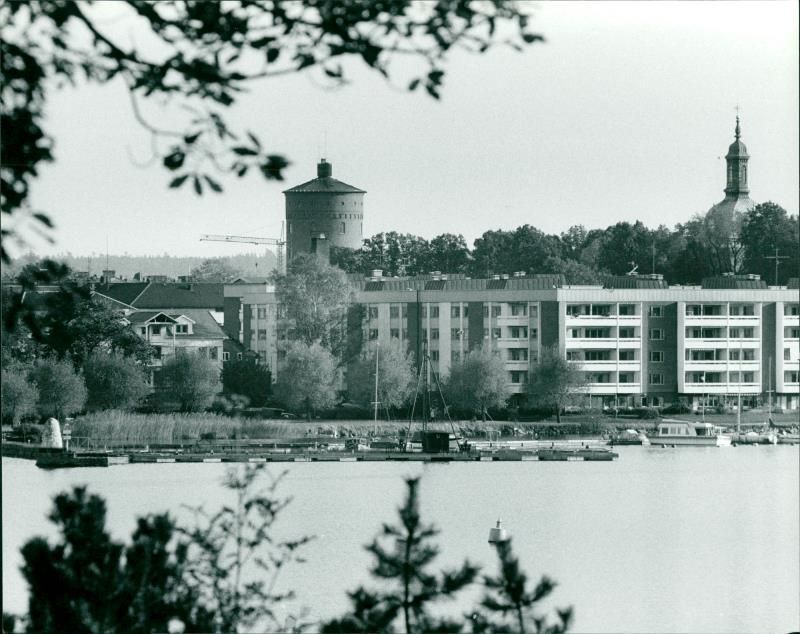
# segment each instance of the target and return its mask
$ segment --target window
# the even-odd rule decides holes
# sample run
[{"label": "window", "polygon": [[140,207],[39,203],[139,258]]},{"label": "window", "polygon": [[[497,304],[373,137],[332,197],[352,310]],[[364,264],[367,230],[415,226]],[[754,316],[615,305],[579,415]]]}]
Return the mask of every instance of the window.
[{"label": "window", "polygon": [[451,362],[455,363],[460,361],[461,355],[460,351],[458,350],[452,350],[451,353]]},{"label": "window", "polygon": [[662,306],[658,305],[649,306],[648,313],[649,317],[658,318],[662,317]]},{"label": "window", "polygon": [[230,360],[230,353],[226,351],[224,351],[223,354],[223,362],[226,362]]},{"label": "window", "polygon": [[402,339],[408,339],[408,330],[404,328],[403,330],[402,328]]},{"label": "window", "polygon": [[457,328],[451,328],[451,339],[456,340],[460,339],[464,334],[464,330]]},{"label": "window", "polygon": [[501,307],[499,304],[495,304],[493,305],[492,306],[492,317],[499,317],[501,314]]},{"label": "window", "polygon": [[633,373],[627,372],[620,372],[619,375],[618,382],[621,384],[628,384],[634,382],[634,377]]},{"label": "window", "polygon": [[800,338],[800,328],[794,327],[786,327],[784,330],[784,338]]},{"label": "window", "polygon": [[155,325],[151,327],[151,334],[157,336],[161,334],[161,326],[159,325]]},{"label": "window", "polygon": [[798,383],[800,378],[800,374],[796,371],[786,371],[784,374],[784,383]]},{"label": "window", "polygon": [[660,341],[664,339],[664,330],[659,328],[650,329],[650,335],[649,339],[652,341]]},{"label": "window", "polygon": [[439,329],[437,328],[432,328],[431,331],[431,340],[438,340],[439,338]]},{"label": "window", "polygon": [[514,326],[510,328],[511,338],[527,338],[527,327],[523,326]]},{"label": "window", "polygon": [[664,385],[664,378],[663,374],[659,373],[650,373],[649,376],[649,381],[648,381],[650,385]]},{"label": "window", "polygon": [[538,305],[531,305],[529,308],[529,313],[531,318],[535,318],[534,319],[538,317]]},{"label": "window", "polygon": [[160,346],[154,346],[154,358],[158,359],[162,358],[162,347]]},{"label": "window", "polygon": [[513,361],[528,361],[528,350],[524,348],[517,349],[513,348],[508,350],[509,354],[509,359]]},{"label": "window", "polygon": [[784,304],[784,316],[796,316],[800,315],[800,304]]},{"label": "window", "polygon": [[487,304],[483,304],[483,316],[484,318],[488,318],[489,314],[489,309]]},{"label": "window", "polygon": [[400,335],[400,330],[397,328],[391,328],[390,331],[390,338],[397,339],[399,339]]},{"label": "window", "polygon": [[599,316],[606,317],[610,315],[611,309],[610,305],[591,305],[591,315],[595,316]]},{"label": "window", "polygon": [[460,316],[460,305],[455,305],[451,306],[451,318],[459,318]]},{"label": "window", "polygon": [[663,351],[651,351],[649,354],[650,362],[655,363],[663,363],[664,359],[664,355]]},{"label": "window", "polygon": [[631,316],[636,315],[636,304],[619,304],[618,314],[621,316]]},{"label": "window", "polygon": [[238,352],[237,355],[237,360],[241,361],[243,357],[243,354],[240,352]]},{"label": "window", "polygon": [[189,330],[189,328],[188,324],[176,324],[175,329],[177,334],[188,334]]},{"label": "window", "polygon": [[408,315],[408,305],[406,304],[405,303],[402,307],[401,311],[401,315],[403,319],[406,319]]},{"label": "window", "polygon": [[[586,328],[585,333],[585,338],[610,338],[610,329],[606,328]],[[621,327],[620,332],[627,330],[633,331],[633,328],[623,329]],[[619,335],[622,336],[622,334]]]},{"label": "window", "polygon": [[511,382],[515,384],[527,383],[527,371],[511,371]]},{"label": "window", "polygon": [[378,319],[378,307],[376,306],[369,306],[368,309],[368,316],[369,320]]},{"label": "window", "polygon": [[619,339],[628,338],[636,338],[635,332],[635,328],[631,327],[620,327],[619,330]]},{"label": "window", "polygon": [[217,347],[211,347],[209,350],[209,356],[211,360],[217,360],[219,352]]},{"label": "window", "polygon": [[258,319],[266,319],[266,307],[258,307],[257,312]]},{"label": "window", "polygon": [[198,355],[202,358],[208,358],[209,354],[209,348],[205,347],[199,347],[197,350]]},{"label": "window", "polygon": [[492,336],[495,340],[501,338],[501,328],[493,328],[492,331]]},{"label": "window", "polygon": [[141,326],[140,331],[142,335],[146,335],[147,329],[146,327],[142,327]]},{"label": "window", "polygon": [[426,318],[427,316],[427,306],[428,305],[425,304],[421,305],[420,312],[422,318]]},{"label": "window", "polygon": [[427,340],[428,336],[428,330],[425,328],[424,327],[421,331],[421,339],[423,340]]},{"label": "window", "polygon": [[737,305],[735,304],[730,306],[730,316],[754,316],[755,312],[754,305],[750,304]]},{"label": "window", "polygon": [[431,361],[435,361],[435,362],[439,361],[439,351],[437,350],[431,350],[430,353],[430,357]]},{"label": "window", "polygon": [[736,328],[730,328],[730,338],[741,338],[750,339],[754,337],[754,329],[751,327],[740,327]]},{"label": "window", "polygon": [[483,335],[484,339],[488,339],[489,337],[489,330],[488,328],[484,328],[483,331]]},{"label": "window", "polygon": [[342,234],[346,233],[346,223],[344,222],[340,222],[340,225],[339,232]]},{"label": "window", "polygon": [[566,354],[566,357],[568,361],[580,361],[582,360],[581,353],[580,351],[574,350],[568,350]]},{"label": "window", "polygon": [[611,360],[610,351],[606,350],[586,350],[585,353],[585,361],[607,361]]},{"label": "window", "polygon": [[390,318],[399,318],[400,314],[400,307],[395,305],[391,306],[390,307]]},{"label": "window", "polygon": [[434,319],[439,318],[439,307],[440,306],[436,305],[431,307],[430,314],[431,319]]},{"label": "window", "polygon": [[532,340],[536,340],[538,336],[538,329],[534,328],[530,329],[530,339]]},{"label": "window", "polygon": [[633,350],[620,350],[618,353],[618,361],[636,361],[636,352]]},{"label": "window", "polygon": [[791,349],[789,348],[784,348],[784,360],[791,360]]},{"label": "window", "polygon": [[265,329],[259,329],[257,332],[258,339],[264,342],[267,338],[267,330]]},{"label": "window", "polygon": [[527,304],[513,303],[509,306],[511,306],[511,316],[527,316]]},{"label": "window", "polygon": [[368,336],[369,340],[377,340],[378,338],[378,329],[369,329],[369,331]]},{"label": "window", "polygon": [[570,328],[569,331],[570,338],[581,338],[581,330],[578,328]]}]

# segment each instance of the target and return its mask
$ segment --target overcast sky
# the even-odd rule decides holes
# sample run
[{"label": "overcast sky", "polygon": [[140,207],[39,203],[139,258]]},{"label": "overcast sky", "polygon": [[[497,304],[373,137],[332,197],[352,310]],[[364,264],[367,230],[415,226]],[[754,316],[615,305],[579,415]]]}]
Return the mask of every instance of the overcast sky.
[{"label": "overcast sky", "polygon": [[37,246],[37,253],[103,253],[107,243],[112,254],[230,255],[250,248],[198,241],[201,232],[277,236],[284,213],[283,189],[314,177],[318,159],[325,153],[338,179],[366,190],[364,237],[383,231],[409,232],[430,238],[441,232],[463,233],[469,244],[488,229],[511,229],[525,223],[556,234],[577,223],[592,229],[625,220],[673,226],[724,198],[725,153],[733,138],[735,105],[741,106],[742,138],[750,151],[750,196],[757,202],[772,200],[798,213],[798,2],[784,2],[538,3],[532,26],[548,40],[519,52],[500,48],[482,56],[452,55],[440,101],[390,85],[376,74],[350,64],[351,85],[326,91],[314,72],[260,83],[231,111],[232,124],[258,132],[266,146],[292,160],[284,183],[267,182],[256,176],[227,181],[225,194],[197,197],[189,191],[168,191],[169,176],[160,166],[138,167],[133,160],[148,157],[149,138],[134,122],[123,85],[80,87],[50,92],[46,126],[56,139],[56,163],[45,167],[31,192],[34,206],[49,213],[57,225],[54,247]]}]

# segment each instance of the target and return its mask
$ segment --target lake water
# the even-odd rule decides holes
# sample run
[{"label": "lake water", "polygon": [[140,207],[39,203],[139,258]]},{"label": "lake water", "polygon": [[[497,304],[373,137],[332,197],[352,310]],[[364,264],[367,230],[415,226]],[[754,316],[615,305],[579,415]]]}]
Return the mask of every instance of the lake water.
[{"label": "lake water", "polygon": [[[575,606],[575,632],[787,632],[800,629],[800,450],[792,446],[664,449],[619,447],[620,459],[612,463],[516,462],[431,464],[377,463],[292,463],[281,491],[296,498],[277,522],[283,535],[314,534],[318,538],[303,551],[309,562],[288,569],[278,585],[296,590],[298,601],[318,617],[336,616],[347,607],[345,591],[367,581],[370,558],[362,547],[377,534],[382,522],[393,521],[404,494],[403,475],[421,475],[421,505],[424,518],[440,527],[438,566],[454,566],[467,556],[494,574],[496,557],[486,541],[489,529],[500,516],[514,538],[514,547],[531,579],[545,573],[559,582],[549,606]],[[56,535],[45,516],[56,493],[82,483],[107,499],[110,531],[118,540],[130,537],[136,515],[176,509],[185,504],[217,508],[229,497],[220,484],[226,466],[221,464],[172,464],[115,466],[107,469],[39,470],[30,461],[2,458],[3,607],[7,611],[26,611],[26,589],[19,571],[19,547],[33,534]],[[467,610],[469,596],[449,610]]]}]

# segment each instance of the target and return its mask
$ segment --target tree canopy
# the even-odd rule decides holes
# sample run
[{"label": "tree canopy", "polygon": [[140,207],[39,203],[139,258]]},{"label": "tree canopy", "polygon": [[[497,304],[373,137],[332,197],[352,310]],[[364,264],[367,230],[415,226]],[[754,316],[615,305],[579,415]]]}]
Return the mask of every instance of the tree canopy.
[{"label": "tree canopy", "polygon": [[583,373],[577,365],[564,359],[557,345],[542,349],[539,362],[532,367],[528,389],[529,399],[540,406],[554,409],[558,423],[559,422],[562,408],[571,400],[581,394],[585,384],[585,379]]},{"label": "tree canopy", "polygon": [[415,390],[415,373],[413,361],[404,344],[399,339],[392,339],[389,344],[365,351],[359,359],[347,368],[347,383],[349,400],[357,403],[370,404],[374,407],[375,393],[376,356],[377,354],[378,398],[380,410],[385,411],[398,408],[405,404]]},{"label": "tree canopy", "polygon": [[446,392],[449,403],[465,410],[474,412],[485,420],[488,408],[503,405],[509,394],[508,385],[508,376],[503,362],[498,353],[485,348],[479,348],[468,353],[462,363],[454,363],[451,367],[446,383]]},{"label": "tree canopy", "polygon": [[336,403],[336,394],[339,375],[333,355],[318,342],[307,344],[301,341],[288,341],[284,349],[285,359],[280,368],[274,391],[277,398],[291,410],[305,414],[309,420],[316,411],[331,407]]}]

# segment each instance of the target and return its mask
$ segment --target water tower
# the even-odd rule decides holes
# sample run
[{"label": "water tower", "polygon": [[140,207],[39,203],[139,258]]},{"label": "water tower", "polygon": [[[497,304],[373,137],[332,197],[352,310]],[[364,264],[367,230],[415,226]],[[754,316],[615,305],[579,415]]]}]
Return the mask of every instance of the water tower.
[{"label": "water tower", "polygon": [[287,262],[300,253],[309,253],[314,251],[313,245],[324,237],[330,247],[345,247],[355,249],[361,249],[363,234],[363,200],[365,191],[332,178],[332,164],[321,158],[317,166],[317,178],[285,190]]}]

